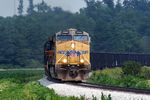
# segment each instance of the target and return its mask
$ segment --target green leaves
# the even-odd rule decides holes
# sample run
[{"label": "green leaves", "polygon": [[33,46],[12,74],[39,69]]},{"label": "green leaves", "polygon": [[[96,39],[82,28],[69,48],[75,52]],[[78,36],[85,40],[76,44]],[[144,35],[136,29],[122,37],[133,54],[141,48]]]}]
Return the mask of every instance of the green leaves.
[{"label": "green leaves", "polygon": [[68,97],[60,96],[55,93],[53,89],[50,89],[41,85],[37,80],[43,77],[43,71],[37,71],[30,70],[32,71],[26,70],[28,71],[1,71],[0,74],[0,99],[3,100],[84,100],[84,98],[82,95],[80,98],[74,97]]},{"label": "green leaves", "polygon": [[19,0],[18,12],[20,16],[21,14],[22,16],[23,10],[23,0]]},{"label": "green leaves", "polygon": [[127,61],[129,62],[125,62],[123,65],[123,66],[122,70],[124,74],[129,75],[137,76],[141,71],[141,67],[142,67],[140,63],[132,61]]},{"label": "green leaves", "polygon": [[[142,77],[140,76],[142,75],[146,75],[144,74],[145,72],[146,71],[142,71],[140,74],[140,75],[135,74],[137,75],[136,76],[124,74],[120,71],[120,73],[113,73],[111,72],[115,72],[119,70],[116,68],[112,69],[108,69],[108,68],[100,71],[96,71],[92,72],[92,76],[88,79],[88,82],[94,83],[107,85],[112,86],[119,86],[124,87],[139,88],[150,89],[150,82]],[[150,69],[147,68],[148,71],[150,71]],[[117,74],[119,75],[114,75]],[[143,68],[141,69],[143,70]],[[118,77],[119,76],[121,77]]]},{"label": "green leaves", "polygon": [[[37,67],[36,63],[41,64],[43,60],[43,45],[48,39],[52,35],[61,30],[71,28],[75,28],[80,29],[89,33],[91,37],[91,51],[118,52],[150,52],[149,46],[150,42],[149,40],[150,34],[150,16],[150,7],[149,5],[150,1],[146,0],[124,0],[124,4],[120,4],[120,0],[118,0],[116,6],[112,0],[105,0],[101,1],[93,0],[85,0],[87,7],[81,9],[79,13],[71,13],[67,11],[63,11],[62,9],[58,7],[52,8],[46,4],[43,0],[41,3],[34,5],[33,0],[29,0],[29,5],[27,15],[17,16],[12,17],[0,18],[0,64],[11,64],[14,66],[18,65],[22,67],[30,66]],[[23,4],[23,0],[19,0],[20,4],[18,9],[20,14],[22,13]]]}]

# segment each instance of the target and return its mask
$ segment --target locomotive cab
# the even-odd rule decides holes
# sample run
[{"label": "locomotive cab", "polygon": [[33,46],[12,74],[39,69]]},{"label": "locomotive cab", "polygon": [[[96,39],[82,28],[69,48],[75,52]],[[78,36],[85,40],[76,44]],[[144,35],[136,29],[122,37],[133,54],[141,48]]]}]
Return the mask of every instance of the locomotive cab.
[{"label": "locomotive cab", "polygon": [[[47,69],[51,71],[49,71],[51,75],[49,76],[52,76],[51,69],[53,72],[53,76],[58,79],[60,79],[66,81],[77,81],[86,80],[91,69],[90,58],[90,38],[88,33],[81,31],[79,31],[75,29],[68,29],[67,31],[63,31],[56,33],[55,37],[53,37],[55,41],[52,42],[52,44],[56,44],[52,47],[55,47],[51,50],[48,50],[52,52],[53,49],[53,57],[51,57],[51,64],[50,61],[46,60],[46,62],[48,61],[48,63],[45,63],[48,67]],[[49,55],[51,53],[47,54]]]}]

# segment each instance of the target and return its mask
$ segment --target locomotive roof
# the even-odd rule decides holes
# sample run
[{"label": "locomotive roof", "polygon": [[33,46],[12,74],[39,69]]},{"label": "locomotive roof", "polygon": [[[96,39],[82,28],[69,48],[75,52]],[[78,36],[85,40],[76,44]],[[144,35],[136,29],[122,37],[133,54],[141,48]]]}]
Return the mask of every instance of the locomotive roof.
[{"label": "locomotive roof", "polygon": [[56,37],[58,35],[85,35],[89,36],[89,34],[87,32],[75,29],[71,28],[69,29],[60,31],[56,33]]},{"label": "locomotive roof", "polygon": [[50,37],[49,36],[49,41],[55,40],[55,37],[58,35],[87,35],[89,38],[89,34],[87,32],[75,29],[71,28],[69,29],[60,31]]}]

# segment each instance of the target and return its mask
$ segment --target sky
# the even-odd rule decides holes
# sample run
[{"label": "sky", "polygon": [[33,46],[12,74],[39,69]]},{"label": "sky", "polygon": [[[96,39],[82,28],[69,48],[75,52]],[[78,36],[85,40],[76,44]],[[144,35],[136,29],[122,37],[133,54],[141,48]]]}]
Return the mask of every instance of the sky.
[{"label": "sky", "polygon": [[[86,2],[85,4],[84,0],[44,0],[46,3],[52,7],[57,7],[55,6],[60,7],[62,7],[64,10],[72,12],[76,12],[79,11],[80,8],[85,7],[86,7]],[[17,12],[18,5],[18,1],[20,0],[0,0],[0,16],[6,17],[9,16],[14,16],[12,15],[17,14],[18,10]],[[28,1],[30,0],[24,0],[24,12],[25,12],[28,6]],[[40,3],[42,0],[33,0],[34,2],[34,4]]]}]

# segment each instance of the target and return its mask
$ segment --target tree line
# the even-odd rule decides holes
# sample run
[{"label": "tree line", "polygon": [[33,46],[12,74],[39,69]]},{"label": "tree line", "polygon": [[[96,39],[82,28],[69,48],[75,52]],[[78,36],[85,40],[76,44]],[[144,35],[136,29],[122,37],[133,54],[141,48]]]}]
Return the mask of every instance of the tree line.
[{"label": "tree line", "polygon": [[44,0],[42,2],[35,5],[32,0],[29,0],[29,6],[27,10],[27,14],[25,16],[23,13],[23,0],[19,0],[18,13],[19,14],[11,17],[0,17],[0,65],[16,66],[29,67],[35,66],[36,67],[42,63],[43,59],[43,48],[44,42],[46,42],[51,35],[61,30],[71,28],[75,28],[86,31],[90,34],[91,38],[91,51],[114,52],[133,52],[150,53],[150,47],[149,45],[150,41],[150,0],[127,0],[114,2],[113,0],[104,0],[100,1],[94,0],[85,0],[87,7],[81,8],[79,12],[73,13],[66,11],[62,10],[62,8],[58,7],[53,7],[48,6]]}]

